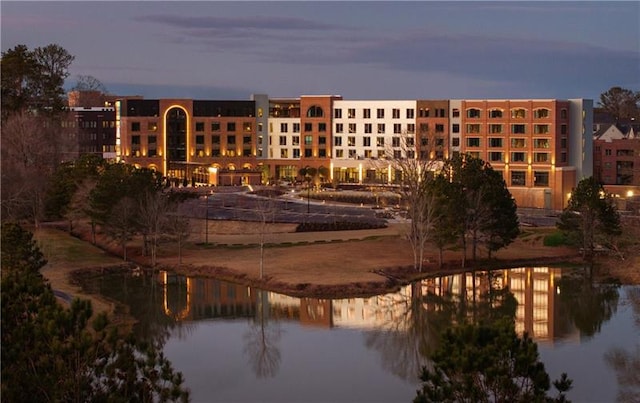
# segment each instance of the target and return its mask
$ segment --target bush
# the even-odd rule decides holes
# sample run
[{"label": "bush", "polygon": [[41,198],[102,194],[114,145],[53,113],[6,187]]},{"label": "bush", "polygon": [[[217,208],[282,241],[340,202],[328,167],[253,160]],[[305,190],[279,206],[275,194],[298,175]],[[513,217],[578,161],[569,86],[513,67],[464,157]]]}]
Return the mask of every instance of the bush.
[{"label": "bush", "polygon": [[382,228],[386,227],[386,224],[370,222],[355,222],[337,221],[339,222],[327,223],[316,223],[312,222],[302,223],[297,226],[296,232],[306,232],[329,231],[357,230]]},{"label": "bush", "polygon": [[543,240],[543,245],[546,246],[555,247],[569,244],[567,237],[561,232],[556,231],[556,232],[550,234],[545,236]]}]

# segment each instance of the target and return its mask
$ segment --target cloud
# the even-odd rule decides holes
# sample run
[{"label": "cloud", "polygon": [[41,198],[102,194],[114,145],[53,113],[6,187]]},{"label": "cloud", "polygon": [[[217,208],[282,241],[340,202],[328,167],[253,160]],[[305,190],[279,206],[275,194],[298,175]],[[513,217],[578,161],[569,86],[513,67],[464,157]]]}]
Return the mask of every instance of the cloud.
[{"label": "cloud", "polygon": [[214,28],[218,30],[242,30],[251,29],[258,30],[295,31],[320,30],[338,29],[342,28],[335,25],[322,23],[308,19],[291,17],[268,16],[226,17],[205,16],[207,17],[189,16],[186,17],[166,14],[133,17],[135,21],[144,22],[156,23],[183,29],[209,29]]}]

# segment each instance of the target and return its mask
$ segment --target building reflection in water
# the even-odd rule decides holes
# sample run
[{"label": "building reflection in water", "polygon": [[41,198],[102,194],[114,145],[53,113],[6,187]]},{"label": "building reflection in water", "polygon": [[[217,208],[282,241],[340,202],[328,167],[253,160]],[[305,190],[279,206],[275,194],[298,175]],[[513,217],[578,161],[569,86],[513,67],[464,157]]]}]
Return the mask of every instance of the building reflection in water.
[{"label": "building reflection in water", "polygon": [[[426,279],[413,285],[405,286],[399,292],[364,298],[330,299],[302,298],[292,297],[210,278],[186,277],[163,272],[158,276],[164,290],[164,313],[180,321],[195,321],[214,318],[254,318],[260,315],[267,315],[270,319],[299,321],[303,325],[327,327],[339,327],[372,330],[384,329],[402,331],[411,324],[407,321],[408,313],[415,308],[411,298],[417,293],[422,296],[428,295],[473,304],[491,289],[498,290],[508,286],[518,303],[515,320],[516,330],[520,333],[525,331],[537,341],[548,342],[561,338],[578,338],[578,332],[562,312],[560,300],[561,290],[558,281],[561,277],[561,269],[544,267],[528,267],[488,272],[464,273]],[[438,307],[424,302],[421,308],[427,312],[438,309]],[[267,304],[260,301],[265,292]]]}]

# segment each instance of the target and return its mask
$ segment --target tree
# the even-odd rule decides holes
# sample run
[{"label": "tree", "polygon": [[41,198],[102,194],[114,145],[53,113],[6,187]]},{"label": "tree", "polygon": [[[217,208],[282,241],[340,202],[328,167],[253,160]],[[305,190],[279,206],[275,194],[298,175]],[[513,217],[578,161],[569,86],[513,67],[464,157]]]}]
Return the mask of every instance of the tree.
[{"label": "tree", "polygon": [[103,94],[107,92],[105,85],[98,79],[93,76],[89,75],[77,75],[76,78],[77,79],[76,84],[72,89],[72,91],[97,91]]},{"label": "tree", "polygon": [[[67,310],[57,301],[51,288],[34,268],[43,266],[39,249],[31,241],[32,235],[15,224],[5,224],[2,228],[2,246],[3,260],[1,306],[2,312],[1,353],[2,357],[1,390],[3,401],[187,401],[190,393],[184,389],[182,375],[175,372],[162,353],[159,345],[138,342],[131,334],[122,333],[110,324],[105,313],[98,315],[90,322],[93,313],[90,301],[75,299]],[[11,270],[5,271],[5,256],[21,256],[21,259],[11,259]]]},{"label": "tree", "polygon": [[461,238],[464,252],[463,257],[463,267],[466,261],[467,239],[471,240],[472,258],[475,262],[477,255],[477,248],[480,243],[484,243],[490,252],[506,246],[514,240],[519,233],[519,225],[517,217],[517,207],[500,173],[493,170],[491,166],[481,159],[466,155],[450,159],[441,173],[448,176],[450,183],[457,183],[456,190],[461,193],[452,197],[460,203],[457,207],[458,214],[461,218],[463,227]]},{"label": "tree", "polygon": [[178,252],[178,260],[179,264],[182,264],[182,250],[184,243],[189,237],[191,234],[190,223],[189,218],[179,215],[178,212],[172,212],[167,215],[167,229],[170,236],[177,242]]},{"label": "tree", "polygon": [[610,238],[620,235],[621,229],[619,214],[614,206],[612,196],[606,193],[603,186],[593,176],[581,180],[573,190],[567,206],[563,211],[556,226],[569,238],[581,247],[583,259],[588,260],[593,259],[596,243],[610,243]]},{"label": "tree", "polygon": [[48,116],[55,116],[63,110],[64,104],[64,81],[69,76],[68,69],[74,59],[65,49],[55,44],[51,44],[44,47],[40,47],[30,50],[24,45],[18,45],[12,49],[2,53],[2,113],[3,119],[13,113],[29,110],[42,112]]},{"label": "tree", "polygon": [[105,223],[105,230],[110,237],[118,243],[122,248],[123,256],[123,260],[127,261],[127,244],[135,233],[137,228],[138,206],[134,199],[128,197],[124,197],[117,202]]},{"label": "tree", "polygon": [[622,119],[640,118],[640,91],[634,92],[631,90],[618,87],[613,87],[601,94],[599,104],[603,109],[614,117],[616,122]]},{"label": "tree", "polygon": [[155,267],[157,259],[157,251],[161,236],[167,231],[167,215],[170,210],[168,199],[161,191],[147,191],[140,200],[138,206],[138,214],[137,221],[138,227],[143,236],[145,244],[149,241],[151,260],[151,268]]},{"label": "tree", "polygon": [[429,192],[435,195],[434,206],[434,223],[433,230],[431,234],[431,241],[438,249],[438,265],[442,268],[444,248],[455,243],[461,236],[464,231],[463,225],[464,221],[459,219],[459,206],[462,205],[462,192],[459,188],[459,183],[449,181],[446,175],[439,174],[429,184]]},{"label": "tree", "polygon": [[565,374],[553,384],[560,394],[554,399],[548,397],[547,393],[550,388],[550,380],[543,363],[539,361],[539,356],[536,343],[525,333],[522,337],[518,337],[512,320],[502,319],[489,324],[463,324],[447,330],[440,346],[433,356],[433,370],[424,367],[421,375],[422,389],[418,391],[414,402],[500,402],[567,401],[564,393],[570,389],[572,381]]}]

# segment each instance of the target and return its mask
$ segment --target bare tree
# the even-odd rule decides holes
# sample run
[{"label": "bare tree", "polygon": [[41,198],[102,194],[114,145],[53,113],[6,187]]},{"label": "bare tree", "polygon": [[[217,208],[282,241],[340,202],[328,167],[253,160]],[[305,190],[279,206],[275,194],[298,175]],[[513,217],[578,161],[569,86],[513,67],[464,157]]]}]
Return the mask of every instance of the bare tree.
[{"label": "bare tree", "polygon": [[[89,207],[89,198],[91,191],[96,187],[96,180],[92,178],[90,179],[85,179],[77,183],[77,188],[71,199],[69,206],[64,215],[69,223],[69,232],[73,231],[73,225],[74,221],[85,219],[89,217],[88,213]],[[95,233],[93,243],[95,244]]]},{"label": "bare tree", "polygon": [[247,355],[256,375],[260,378],[272,377],[276,375],[281,361],[281,355],[277,344],[281,336],[281,332],[279,327],[268,319],[269,313],[268,292],[260,290],[258,290],[257,307],[257,317],[252,324],[249,331],[244,336],[246,343],[244,351]]},{"label": "bare tree", "polygon": [[180,215],[176,212],[172,212],[167,215],[167,219],[166,224],[168,232],[177,243],[179,264],[182,264],[182,248],[186,240],[191,235],[190,222],[188,218]]},{"label": "bare tree", "polygon": [[259,217],[260,249],[260,265],[259,274],[261,280],[264,275],[264,250],[266,237],[269,232],[270,224],[274,222],[275,211],[273,199],[269,197],[260,199],[256,204],[256,211]]},{"label": "bare tree", "polygon": [[404,133],[399,144],[392,144],[386,151],[387,158],[391,163],[392,168],[399,173],[400,189],[403,205],[410,220],[409,230],[407,236],[412,249],[414,260],[414,267],[417,271],[422,272],[425,249],[432,232],[436,215],[434,195],[430,193],[428,184],[433,178],[433,172],[440,166],[439,162],[416,158],[415,147],[415,139],[413,134]]},{"label": "bare tree", "polygon": [[155,267],[157,259],[157,251],[160,239],[165,230],[166,226],[167,215],[169,211],[169,203],[166,197],[161,192],[155,191],[145,193],[141,199],[139,206],[139,210],[138,223],[144,238],[148,240],[150,249],[151,261],[151,266]]},{"label": "bare tree", "polygon": [[135,201],[129,197],[124,197],[118,201],[112,210],[108,220],[105,226],[105,230],[109,236],[113,239],[122,247],[123,255],[123,260],[127,261],[127,244],[131,239],[135,232],[135,220],[138,213],[138,207]]}]

